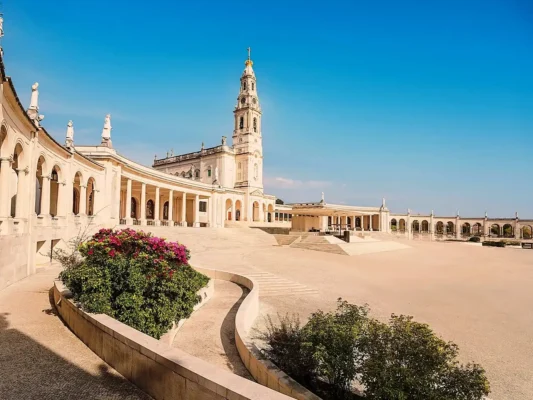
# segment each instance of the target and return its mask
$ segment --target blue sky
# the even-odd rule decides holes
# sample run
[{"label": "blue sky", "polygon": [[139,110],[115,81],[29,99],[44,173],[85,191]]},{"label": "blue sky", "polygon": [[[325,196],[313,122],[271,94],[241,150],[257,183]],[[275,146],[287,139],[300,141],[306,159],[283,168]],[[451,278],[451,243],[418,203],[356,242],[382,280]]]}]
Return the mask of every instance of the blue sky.
[{"label": "blue sky", "polygon": [[384,196],[391,211],[429,212],[433,208],[438,215],[470,215],[509,216],[533,217],[533,5],[529,0],[471,1],[354,1],[314,2],[171,1],[137,2],[94,0],[90,2],[3,0],[5,65],[25,106],[29,101],[32,82],[40,82],[40,107],[46,129],[62,143],[68,119],[74,120],[76,144],[98,143],[105,113],[112,113],[113,143],[121,154],[148,165],[172,147],[177,154],[198,150],[203,140],[208,147],[219,144],[221,135],[232,136],[234,108],[247,47],[251,46],[263,116],[265,190],[287,201],[315,201],[324,190],[327,202],[378,206]]}]

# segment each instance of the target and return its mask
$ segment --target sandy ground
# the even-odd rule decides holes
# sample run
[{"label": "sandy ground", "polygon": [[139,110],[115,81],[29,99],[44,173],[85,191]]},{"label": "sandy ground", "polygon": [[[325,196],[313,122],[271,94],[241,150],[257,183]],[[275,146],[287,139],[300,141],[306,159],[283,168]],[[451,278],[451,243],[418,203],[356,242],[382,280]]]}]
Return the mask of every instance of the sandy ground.
[{"label": "sandy ground", "polygon": [[[259,240],[256,245],[237,246],[235,242],[228,248],[203,239],[197,252],[193,252],[193,260],[205,266],[211,265],[241,273],[263,271],[317,290],[318,295],[291,293],[290,288],[275,296],[261,296],[262,314],[297,313],[304,319],[316,309],[333,310],[339,297],[357,304],[370,304],[374,316],[386,320],[391,313],[413,315],[417,321],[428,323],[443,339],[453,341],[459,345],[461,362],[473,361],[481,364],[487,371],[492,390],[490,397],[494,400],[528,400],[533,398],[533,260],[533,250],[490,248],[450,242],[444,243],[410,241],[408,249],[355,256],[347,256],[276,246]],[[182,239],[194,250],[197,239],[192,235]],[[257,325],[261,327],[261,317]]]},{"label": "sandy ground", "polygon": [[0,292],[0,398],[7,400],[105,399],[151,399],[106,364],[77,338],[54,313],[49,300],[49,290],[59,272],[59,268],[50,268],[17,283]]}]

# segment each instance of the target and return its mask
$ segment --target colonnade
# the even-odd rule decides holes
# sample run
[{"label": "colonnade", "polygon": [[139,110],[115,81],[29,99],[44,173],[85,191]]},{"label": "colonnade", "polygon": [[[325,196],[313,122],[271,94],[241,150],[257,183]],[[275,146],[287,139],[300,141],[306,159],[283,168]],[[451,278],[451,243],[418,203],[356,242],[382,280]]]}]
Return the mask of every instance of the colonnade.
[{"label": "colonnade", "polygon": [[328,217],[328,229],[337,231],[341,230],[375,231],[379,231],[379,221],[374,221],[376,217],[379,219],[379,214],[370,214],[368,215],[340,216]]},{"label": "colonnade", "polygon": [[212,200],[210,196],[202,196],[198,193],[176,190],[157,186],[138,181],[128,177],[123,178],[121,182],[120,205],[120,223],[129,225],[184,226],[198,227],[203,226],[210,226],[212,219]]}]

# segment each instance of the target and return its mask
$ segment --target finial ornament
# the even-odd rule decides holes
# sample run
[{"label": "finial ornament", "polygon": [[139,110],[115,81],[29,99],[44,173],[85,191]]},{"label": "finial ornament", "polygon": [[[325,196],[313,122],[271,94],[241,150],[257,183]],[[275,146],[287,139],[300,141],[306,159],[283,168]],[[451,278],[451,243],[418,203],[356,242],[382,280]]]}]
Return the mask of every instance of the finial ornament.
[{"label": "finial ornament", "polygon": [[518,219],[518,212],[515,212],[515,219]]},{"label": "finial ornament", "polygon": [[249,65],[251,67],[253,65],[253,61],[251,59],[251,47],[248,47],[247,49],[248,53],[248,57],[246,61],[245,60],[245,64],[248,68]]},{"label": "finial ornament", "polygon": [[204,146],[205,148],[204,143],[202,140],[201,146],[201,150],[204,150]]},{"label": "finial ornament", "polygon": [[488,216],[487,211],[485,211],[485,218],[489,217]]},{"label": "finial ornament", "polygon": [[221,142],[223,146],[227,144],[227,138],[226,136],[222,136],[222,142]]},{"label": "finial ornament", "polygon": [[39,93],[38,88],[39,84],[37,82],[32,85],[32,90],[30,102],[30,105],[27,111],[27,113],[30,118],[34,123],[36,126],[40,126],[40,122],[44,119],[44,115],[39,115],[38,110],[39,110],[38,101]]},{"label": "finial ornament", "polygon": [[112,128],[111,123],[111,116],[112,115],[108,114],[105,116],[104,125],[101,136],[102,140],[101,144],[108,147],[112,147],[111,136],[111,132]]},{"label": "finial ornament", "polygon": [[71,147],[73,146],[74,136],[74,131],[73,124],[72,120],[69,120],[67,126],[66,137],[65,146],[67,147]]},{"label": "finial ornament", "polygon": [[4,36],[3,24],[4,20],[2,16],[0,16],[0,38]]},{"label": "finial ornament", "polygon": [[384,196],[382,199],[382,207],[385,208],[386,206],[386,200]]},{"label": "finial ornament", "polygon": [[321,194],[321,203],[325,203],[325,195],[323,191]]}]

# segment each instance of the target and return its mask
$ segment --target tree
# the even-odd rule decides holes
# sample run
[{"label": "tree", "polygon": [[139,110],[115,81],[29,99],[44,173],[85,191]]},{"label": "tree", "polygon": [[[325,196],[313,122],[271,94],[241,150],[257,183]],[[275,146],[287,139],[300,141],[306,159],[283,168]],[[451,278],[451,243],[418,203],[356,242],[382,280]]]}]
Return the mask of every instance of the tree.
[{"label": "tree", "polygon": [[277,198],[275,202],[275,204],[282,205],[284,205],[284,201],[281,199]]}]

